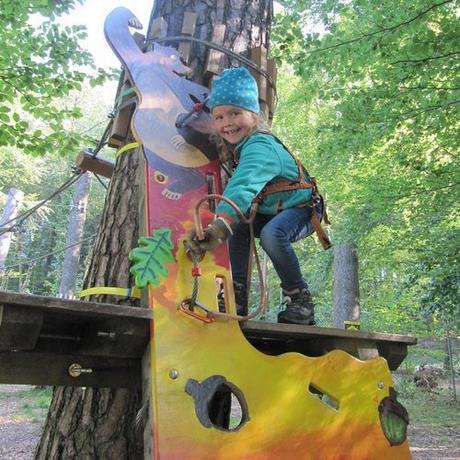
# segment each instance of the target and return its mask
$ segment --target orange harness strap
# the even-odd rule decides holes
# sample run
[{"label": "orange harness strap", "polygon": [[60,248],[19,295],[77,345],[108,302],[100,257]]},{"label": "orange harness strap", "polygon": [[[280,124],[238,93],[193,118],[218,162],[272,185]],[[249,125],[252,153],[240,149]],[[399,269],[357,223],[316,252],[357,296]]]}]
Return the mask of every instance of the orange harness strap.
[{"label": "orange harness strap", "polygon": [[[305,177],[306,172],[301,162],[289,149],[276,138],[286,149],[296,162],[298,168],[299,174],[298,178],[294,180],[285,180],[266,184],[260,193],[256,197],[253,202],[260,204],[266,196],[280,192],[291,191],[299,189],[313,189],[312,197],[314,202],[315,198],[319,198],[323,204],[323,219],[326,224],[330,224],[328,217],[325,204],[323,199],[319,193],[315,178],[311,178],[311,183]],[[312,207],[311,222],[314,230],[323,248],[326,250],[331,247],[331,242],[326,232],[321,225],[321,221],[315,211],[315,208],[313,204],[307,204]]]}]

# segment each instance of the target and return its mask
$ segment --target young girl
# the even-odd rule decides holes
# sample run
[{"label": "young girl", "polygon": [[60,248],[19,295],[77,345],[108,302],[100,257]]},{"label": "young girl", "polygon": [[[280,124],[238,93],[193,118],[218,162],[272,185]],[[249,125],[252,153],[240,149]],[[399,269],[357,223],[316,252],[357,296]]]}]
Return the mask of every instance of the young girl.
[{"label": "young girl", "polygon": [[[268,183],[290,180],[295,181],[299,180],[299,168],[294,158],[274,136],[267,132],[258,132],[259,117],[258,91],[256,81],[245,68],[226,69],[219,78],[214,80],[207,105],[211,110],[217,133],[233,151],[235,170],[224,191],[224,196],[236,203],[246,216],[254,200]],[[297,257],[291,243],[299,240],[311,233],[312,189],[308,188],[278,192],[265,196],[259,205],[253,223],[255,235],[260,239],[261,245],[270,258],[281,281],[284,311],[278,313],[278,322],[314,325],[314,307],[307,283],[302,275]],[[205,240],[198,240],[191,235],[190,245],[199,250],[213,250],[224,240],[229,239],[229,249],[238,315],[246,315],[248,306],[247,281],[250,240],[248,225],[241,221],[233,208],[222,200],[216,210],[218,218],[205,229]]]}]

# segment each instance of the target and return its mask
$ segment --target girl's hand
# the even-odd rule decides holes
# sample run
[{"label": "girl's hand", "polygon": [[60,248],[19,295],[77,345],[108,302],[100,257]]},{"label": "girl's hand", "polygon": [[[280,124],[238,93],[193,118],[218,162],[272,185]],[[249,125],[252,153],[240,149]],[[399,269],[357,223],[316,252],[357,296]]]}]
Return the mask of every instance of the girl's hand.
[{"label": "girl's hand", "polygon": [[194,229],[186,236],[186,243],[191,251],[198,253],[202,253],[209,250],[214,250],[224,241],[228,239],[233,233],[229,224],[223,218],[219,217],[214,221],[210,223],[204,231],[204,240],[199,240]]}]

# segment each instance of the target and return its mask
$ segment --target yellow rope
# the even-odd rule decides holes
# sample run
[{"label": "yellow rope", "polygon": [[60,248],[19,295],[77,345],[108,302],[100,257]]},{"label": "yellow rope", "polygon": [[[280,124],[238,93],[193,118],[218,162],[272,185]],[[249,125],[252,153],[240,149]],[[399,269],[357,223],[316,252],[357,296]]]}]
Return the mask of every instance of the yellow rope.
[{"label": "yellow rope", "polygon": [[135,287],[131,288],[107,287],[93,287],[91,288],[85,289],[80,292],[80,298],[92,295],[113,295],[117,296],[137,298],[137,299],[141,297],[141,293],[139,288]]},{"label": "yellow rope", "polygon": [[121,147],[116,153],[116,157],[120,156],[123,153],[128,150],[130,150],[139,147],[139,142],[132,142],[134,143],[129,143]]}]

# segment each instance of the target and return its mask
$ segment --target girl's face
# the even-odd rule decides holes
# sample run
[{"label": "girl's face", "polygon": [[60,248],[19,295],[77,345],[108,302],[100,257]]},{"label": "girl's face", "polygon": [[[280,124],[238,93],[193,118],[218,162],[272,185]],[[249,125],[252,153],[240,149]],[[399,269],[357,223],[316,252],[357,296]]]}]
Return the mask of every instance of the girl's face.
[{"label": "girl's face", "polygon": [[223,139],[232,144],[237,144],[240,142],[252,132],[257,125],[257,115],[247,110],[231,105],[220,105],[213,108],[212,115],[214,119],[216,129],[218,133]]}]

